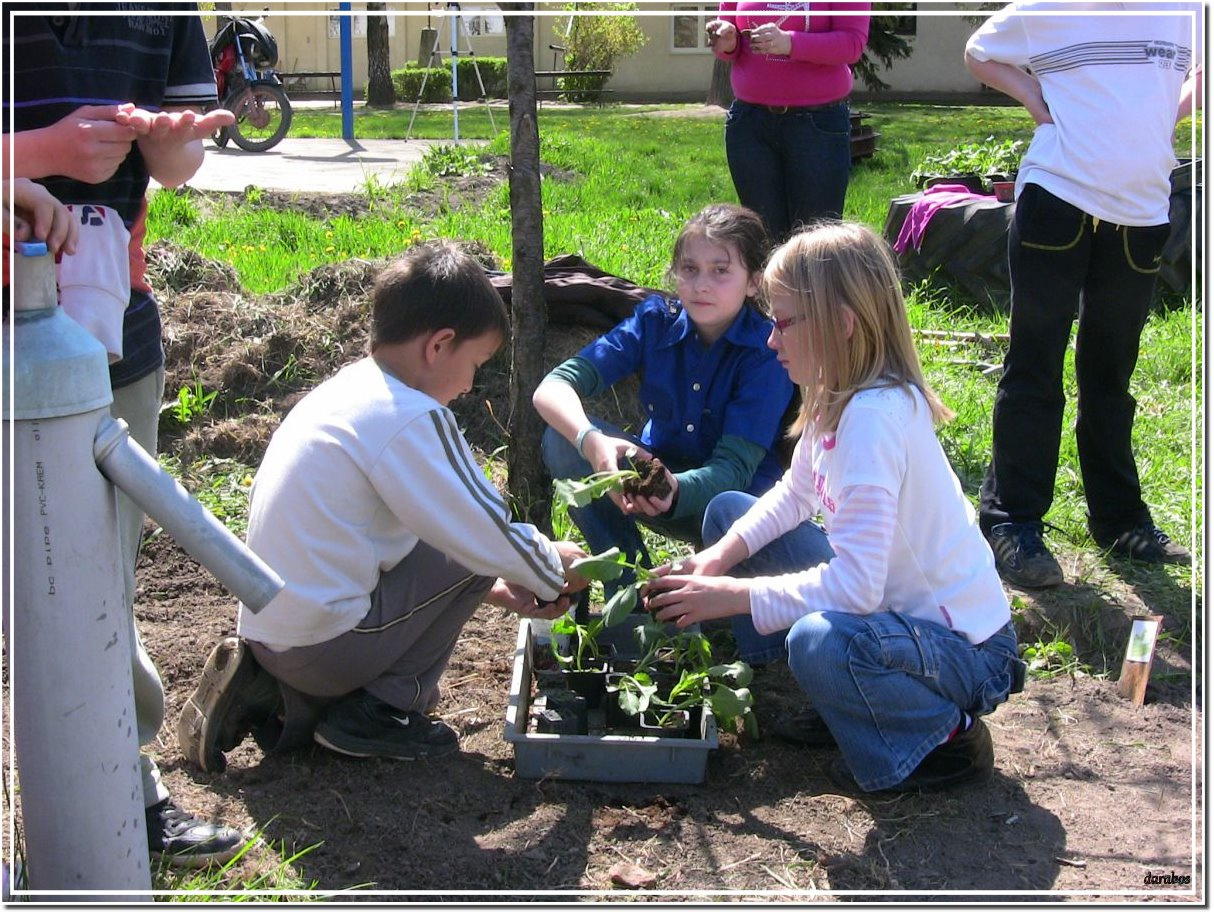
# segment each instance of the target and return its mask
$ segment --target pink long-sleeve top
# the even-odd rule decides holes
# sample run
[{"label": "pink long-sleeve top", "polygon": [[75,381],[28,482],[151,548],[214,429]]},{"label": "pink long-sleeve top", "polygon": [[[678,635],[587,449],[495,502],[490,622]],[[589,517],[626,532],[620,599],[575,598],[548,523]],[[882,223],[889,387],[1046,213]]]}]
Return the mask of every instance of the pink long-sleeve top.
[{"label": "pink long-sleeve top", "polygon": [[[732,54],[717,53],[718,57],[732,61],[731,81],[735,96],[747,103],[777,106],[809,106],[827,104],[848,97],[854,81],[850,68],[861,56],[868,39],[869,17],[870,2],[767,2],[721,2],[720,18],[733,23],[739,31],[752,29],[769,22],[792,34],[792,47],[789,56],[753,54],[748,36],[740,34],[737,46]],[[854,15],[838,15],[847,11]]]}]

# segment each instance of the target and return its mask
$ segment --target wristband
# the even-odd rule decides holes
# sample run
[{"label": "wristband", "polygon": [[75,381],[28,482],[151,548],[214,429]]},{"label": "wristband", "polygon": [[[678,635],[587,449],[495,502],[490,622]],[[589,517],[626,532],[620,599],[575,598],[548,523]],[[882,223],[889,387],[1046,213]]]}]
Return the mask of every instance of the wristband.
[{"label": "wristband", "polygon": [[579,431],[575,439],[575,449],[579,455],[585,458],[583,451],[584,441],[587,435],[591,433],[601,431],[598,427],[591,423]]}]

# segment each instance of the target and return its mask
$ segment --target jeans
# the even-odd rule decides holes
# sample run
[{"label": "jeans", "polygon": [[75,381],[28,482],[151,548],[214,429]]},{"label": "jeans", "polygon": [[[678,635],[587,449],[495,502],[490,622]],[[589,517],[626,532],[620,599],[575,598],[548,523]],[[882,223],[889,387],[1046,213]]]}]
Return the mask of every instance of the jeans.
[{"label": "jeans", "polygon": [[[1013,684],[1019,651],[1012,622],[978,646],[942,625],[890,611],[860,614],[826,611],[806,614],[785,633],[758,636],[748,616],[733,617],[747,624],[734,627],[740,650],[768,660],[778,656],[783,639],[792,673],[830,729],[860,788],[871,791],[894,786],[906,778],[930,751],[943,742],[958,723],[963,710],[975,716],[987,714],[1005,700]],[[775,574],[807,569],[834,556],[824,531],[808,521],[733,568],[738,577]],[[704,542],[715,542],[756,499],[741,493],[723,493],[709,503],[705,519]],[[751,636],[765,641],[743,641]]]},{"label": "jeans", "polygon": [[735,99],[728,112],[725,124],[725,142],[728,165],[740,203],[761,215],[773,241],[779,244],[802,225],[823,218],[841,219],[851,167],[849,106],[844,102],[817,110],[776,114],[765,107]]},{"label": "jeans", "polygon": [[1012,292],[1009,347],[994,405],[992,459],[981,490],[980,523],[985,533],[1001,522],[1040,523],[1052,504],[1064,411],[1063,364],[1072,323],[1078,310],[1075,358],[1077,401],[1076,439],[1090,526],[1094,534],[1115,536],[1152,518],[1143,500],[1131,440],[1136,403],[1129,388],[1169,226],[1128,227],[1100,222],[1037,185],[1028,184],[1020,196],[1009,236],[1009,262]]},{"label": "jeans", "polygon": [[[813,522],[806,522],[777,539],[734,567],[730,574],[740,577],[774,575],[804,570],[829,561],[834,555],[824,530]],[[750,664],[761,664],[785,657],[787,630],[763,635],[755,629],[751,615],[732,616],[731,626],[740,659]],[[740,492],[724,492],[713,498],[706,509],[703,527],[703,541],[706,546],[716,543],[728,530],[735,520],[743,515],[758,500],[755,496]]]},{"label": "jeans", "polygon": [[[652,568],[652,561],[644,545],[637,521],[670,538],[694,543],[698,543],[701,521],[699,516],[674,519],[625,514],[606,495],[581,508],[569,507],[569,514],[580,530],[592,555],[618,546],[630,562]],[[595,472],[588,461],[578,453],[575,447],[550,427],[544,431],[541,450],[545,466],[554,478],[580,479]],[[642,447],[640,440],[615,426],[590,416],[591,421],[606,435],[631,441]],[[605,583],[605,593],[608,598],[620,587],[632,583],[636,578],[631,570],[626,570],[618,580]]]}]

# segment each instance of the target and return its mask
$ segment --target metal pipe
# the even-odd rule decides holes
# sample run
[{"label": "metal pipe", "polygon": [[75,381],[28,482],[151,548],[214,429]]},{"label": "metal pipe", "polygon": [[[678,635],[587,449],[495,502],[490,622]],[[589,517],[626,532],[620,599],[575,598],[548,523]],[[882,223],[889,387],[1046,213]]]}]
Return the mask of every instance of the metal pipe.
[{"label": "metal pipe", "polygon": [[97,428],[94,443],[94,457],[101,472],[172,536],[180,546],[206,568],[246,606],[255,613],[263,608],[284,586],[283,580],[192,496],[137,443],[130,436],[125,422],[107,416]]}]

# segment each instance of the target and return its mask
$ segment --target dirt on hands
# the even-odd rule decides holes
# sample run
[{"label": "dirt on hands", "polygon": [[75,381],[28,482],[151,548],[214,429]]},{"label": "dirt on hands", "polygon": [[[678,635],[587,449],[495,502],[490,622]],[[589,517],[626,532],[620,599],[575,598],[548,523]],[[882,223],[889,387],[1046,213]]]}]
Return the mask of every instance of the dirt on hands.
[{"label": "dirt on hands", "polygon": [[672,490],[665,466],[657,456],[652,458],[634,457],[631,463],[640,476],[624,480],[622,487],[624,494],[632,498],[640,496],[656,500],[660,500],[669,496]]}]

